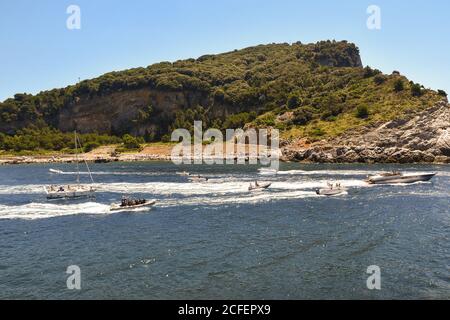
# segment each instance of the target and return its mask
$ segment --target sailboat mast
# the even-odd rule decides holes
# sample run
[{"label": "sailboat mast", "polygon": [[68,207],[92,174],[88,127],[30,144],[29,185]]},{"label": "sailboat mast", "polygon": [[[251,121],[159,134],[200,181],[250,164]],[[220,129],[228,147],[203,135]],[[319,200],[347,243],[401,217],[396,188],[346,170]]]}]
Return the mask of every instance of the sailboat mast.
[{"label": "sailboat mast", "polygon": [[78,154],[77,141],[78,140],[77,137],[77,133],[75,130],[74,134],[75,138],[75,148],[76,158],[77,174],[77,181],[78,185],[80,183],[80,179],[79,164]]},{"label": "sailboat mast", "polygon": [[[92,183],[94,183],[93,177],[88,164],[85,157],[83,157],[83,160],[85,164],[87,169]],[[80,148],[81,149],[82,149],[82,145],[80,140],[78,137],[78,144]]]}]

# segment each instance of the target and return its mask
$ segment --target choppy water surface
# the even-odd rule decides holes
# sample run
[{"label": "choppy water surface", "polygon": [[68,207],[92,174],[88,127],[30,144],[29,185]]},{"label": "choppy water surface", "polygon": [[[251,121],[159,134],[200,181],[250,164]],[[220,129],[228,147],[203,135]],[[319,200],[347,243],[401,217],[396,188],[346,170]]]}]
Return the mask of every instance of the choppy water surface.
[{"label": "choppy water surface", "polygon": [[[167,162],[95,164],[91,167],[99,191],[95,200],[81,201],[47,201],[43,193],[43,184],[73,183],[75,165],[0,166],[0,298],[61,299],[93,298],[182,299],[323,299],[450,298],[450,166],[320,165],[282,164],[281,171],[276,175],[260,172],[256,166],[209,166],[177,167]],[[382,170],[435,171],[439,174],[431,182],[407,185],[369,186],[362,180],[369,174]],[[124,193],[159,201],[153,210],[131,213],[109,213],[110,204],[119,200]],[[347,194],[332,198],[318,197],[314,189],[323,186],[329,181],[338,181],[349,189]],[[66,288],[66,267],[78,264],[82,273],[82,290],[72,292]],[[369,291],[366,286],[366,268],[371,265],[381,266],[381,291]],[[209,176],[209,183],[192,183],[174,173],[185,170]],[[272,187],[266,192],[247,192],[248,184],[255,179],[272,182]],[[48,168],[63,170],[65,174],[49,174]],[[81,180],[89,181],[86,172]]]}]

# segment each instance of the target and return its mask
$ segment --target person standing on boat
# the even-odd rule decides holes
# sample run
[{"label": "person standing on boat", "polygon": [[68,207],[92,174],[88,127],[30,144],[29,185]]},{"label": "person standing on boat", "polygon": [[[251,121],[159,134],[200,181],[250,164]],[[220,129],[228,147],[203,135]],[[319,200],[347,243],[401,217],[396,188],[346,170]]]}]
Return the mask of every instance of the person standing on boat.
[{"label": "person standing on boat", "polygon": [[124,207],[128,206],[128,199],[124,196],[123,195],[121,202],[121,206]]}]

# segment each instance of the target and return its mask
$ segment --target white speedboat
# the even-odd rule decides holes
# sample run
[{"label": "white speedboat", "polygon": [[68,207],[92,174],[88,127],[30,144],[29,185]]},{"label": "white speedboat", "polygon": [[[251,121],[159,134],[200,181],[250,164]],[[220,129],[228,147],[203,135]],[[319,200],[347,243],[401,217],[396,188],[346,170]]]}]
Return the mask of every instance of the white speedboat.
[{"label": "white speedboat", "polygon": [[49,169],[50,174],[51,173],[58,174],[63,174],[63,171],[54,169]]},{"label": "white speedboat", "polygon": [[342,194],[346,192],[347,190],[343,187],[342,187],[340,183],[336,183],[335,185],[331,183],[327,183],[327,187],[325,188],[320,189],[316,189],[316,194],[318,195],[329,196],[333,196]]},{"label": "white speedboat", "polygon": [[199,175],[197,176],[190,176],[188,177],[189,181],[198,183],[207,182],[209,179],[206,177],[204,177]]},{"label": "white speedboat", "polygon": [[132,205],[112,204],[110,208],[110,211],[129,211],[142,208],[146,208],[150,209],[152,207],[156,204],[156,200],[147,200],[143,203]]},{"label": "white speedboat", "polygon": [[381,173],[376,175],[372,175],[368,177],[365,181],[370,184],[403,184],[419,182],[425,182],[431,180],[437,173],[404,173],[393,171],[395,172]]},{"label": "white speedboat", "polygon": [[182,171],[184,172],[176,172],[177,175],[182,176],[190,176],[190,173],[186,171]]},{"label": "white speedboat", "polygon": [[254,184],[250,184],[249,188],[247,189],[250,191],[264,190],[269,188],[270,187],[272,183],[256,183]]},{"label": "white speedboat", "polygon": [[[47,199],[51,200],[58,199],[69,199],[90,198],[95,197],[95,188],[91,185],[84,185],[80,184],[80,175],[78,153],[78,147],[82,148],[81,147],[81,143],[78,137],[75,131],[75,149],[76,159],[77,173],[76,184],[62,185],[56,185],[44,186],[44,189],[47,196]],[[92,185],[94,182],[89,167],[85,159],[84,162],[88,171]],[[50,168],[50,172],[55,173],[62,173],[62,171],[51,169]]]},{"label": "white speedboat", "polygon": [[342,194],[347,191],[346,190],[342,188],[337,188],[333,189],[327,188],[323,188],[325,189],[318,189],[316,190],[316,194],[326,196],[333,196]]}]

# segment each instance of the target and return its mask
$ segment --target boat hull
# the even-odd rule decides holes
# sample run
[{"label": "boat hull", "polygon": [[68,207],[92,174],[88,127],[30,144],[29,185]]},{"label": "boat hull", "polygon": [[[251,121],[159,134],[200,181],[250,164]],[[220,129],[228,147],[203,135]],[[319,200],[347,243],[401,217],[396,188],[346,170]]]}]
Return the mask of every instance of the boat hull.
[{"label": "boat hull", "polygon": [[78,189],[59,191],[52,191],[46,188],[45,189],[45,190],[47,194],[47,199],[49,200],[64,199],[71,199],[90,198],[94,198],[95,196],[95,190],[91,188],[87,189]]},{"label": "boat hull", "polygon": [[342,194],[346,191],[343,189],[319,189],[315,192],[319,195],[326,196],[333,196]]},{"label": "boat hull", "polygon": [[271,185],[271,183],[266,183],[268,184],[262,184],[258,186],[255,186],[253,185],[249,187],[249,191],[255,191],[268,189]]},{"label": "boat hull", "polygon": [[119,204],[115,204],[111,205],[110,210],[111,211],[131,211],[137,209],[143,208],[147,208],[149,209],[155,205],[156,203],[156,201],[152,200],[154,201],[149,201],[143,204],[132,206],[122,206]]},{"label": "boat hull", "polygon": [[383,176],[369,177],[366,181],[370,184],[408,184],[418,182],[425,182],[430,180],[437,174],[435,173],[431,173],[429,174],[412,175],[390,176]]},{"label": "boat hull", "polygon": [[58,174],[62,174],[64,172],[60,170],[50,169],[49,170],[50,173]]},{"label": "boat hull", "polygon": [[188,178],[190,182],[197,183],[203,183],[208,182],[208,178],[200,177],[201,178],[195,177],[191,177],[193,178]]}]

